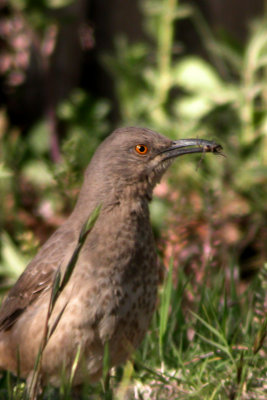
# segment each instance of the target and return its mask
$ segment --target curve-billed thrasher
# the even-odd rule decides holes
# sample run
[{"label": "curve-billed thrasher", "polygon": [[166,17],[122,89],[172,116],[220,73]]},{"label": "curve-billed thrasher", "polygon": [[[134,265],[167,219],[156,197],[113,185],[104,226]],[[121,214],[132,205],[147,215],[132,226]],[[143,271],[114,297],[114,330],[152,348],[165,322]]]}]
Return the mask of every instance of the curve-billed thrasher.
[{"label": "curve-billed thrasher", "polygon": [[218,152],[222,147],[211,141],[192,139],[173,141],[148,129],[131,127],[116,130],[99,146],[86,171],[83,185],[74,211],[62,226],[44,244],[10,291],[2,306],[0,313],[0,368],[8,369],[16,374],[20,370],[20,377],[27,377],[32,372],[42,338],[54,275],[59,266],[63,271],[75,248],[82,226],[97,205],[102,205],[99,217],[85,241],[70,279],[58,299],[51,317],[52,322],[67,303],[63,314],[44,351],[41,368],[42,383],[49,382],[56,386],[60,384],[63,368],[68,375],[79,347],[81,355],[73,384],[77,385],[83,382],[86,376],[92,381],[98,380],[102,373],[104,343],[109,342],[110,366],[118,365],[128,359],[130,349],[137,347],[147,331],[156,301],[158,277],[158,263],[152,230],[150,225],[148,203],[152,199],[152,190],[174,158],[187,153]]}]

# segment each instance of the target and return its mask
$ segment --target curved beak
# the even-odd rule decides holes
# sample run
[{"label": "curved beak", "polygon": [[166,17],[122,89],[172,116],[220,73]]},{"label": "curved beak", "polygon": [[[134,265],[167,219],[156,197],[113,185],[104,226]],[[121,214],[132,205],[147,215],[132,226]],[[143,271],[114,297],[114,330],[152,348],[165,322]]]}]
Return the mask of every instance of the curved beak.
[{"label": "curved beak", "polygon": [[206,140],[200,139],[181,139],[173,142],[169,148],[165,149],[159,153],[165,155],[163,159],[164,160],[180,156],[185,154],[198,153],[203,153],[210,152],[219,154],[224,155],[220,151],[224,148],[220,145],[213,141]]}]

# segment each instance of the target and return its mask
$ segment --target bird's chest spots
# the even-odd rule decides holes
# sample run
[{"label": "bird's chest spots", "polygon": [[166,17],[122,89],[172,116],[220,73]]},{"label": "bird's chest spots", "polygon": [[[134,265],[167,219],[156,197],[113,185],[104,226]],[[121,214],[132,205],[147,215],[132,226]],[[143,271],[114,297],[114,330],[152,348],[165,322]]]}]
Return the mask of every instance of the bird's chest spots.
[{"label": "bird's chest spots", "polygon": [[[123,334],[133,343],[137,343],[137,338],[142,337],[147,328],[155,307],[157,291],[157,258],[153,235],[148,218],[145,214],[135,215],[128,211],[123,215],[114,213],[112,221],[102,227],[102,231],[97,233],[94,243],[100,242],[96,239],[101,237],[101,243],[106,245],[104,247],[94,246],[88,254],[90,255],[90,264],[99,266],[94,271],[94,279],[98,281],[98,287],[102,287],[98,294],[97,309],[101,311],[97,319],[100,338],[104,341]],[[131,338],[133,331],[135,336]]]},{"label": "bird's chest spots", "polygon": [[116,315],[118,325],[122,326],[122,329],[127,337],[131,335],[132,330],[136,335],[143,334],[147,328],[155,307],[157,292],[157,274],[155,268],[155,263],[149,266],[147,263],[143,263],[142,274],[141,271],[136,270],[135,276],[133,276],[122,284],[114,280],[113,284],[114,306],[113,311]]},{"label": "bird's chest spots", "polygon": [[130,279],[131,275],[136,275],[137,270],[145,269],[154,263],[156,251],[152,232],[148,217],[141,215],[132,215],[130,211],[125,214],[114,213],[109,221],[105,221],[105,224],[101,226],[101,231],[97,228],[88,239],[88,254],[91,260],[91,265],[98,265],[98,269],[102,274],[103,270],[109,270],[108,274],[114,277],[119,274],[122,279]]},{"label": "bird's chest spots", "polygon": [[155,308],[157,292],[157,274],[154,268],[155,264],[146,269],[145,263],[143,266],[143,274],[137,273],[129,279],[122,279],[122,274],[116,274],[109,277],[109,283],[106,288],[102,291],[98,302],[98,306],[102,311],[102,316],[98,323],[99,336],[103,342],[108,341],[119,343],[125,339],[130,342],[133,346],[137,346],[142,339],[149,325],[151,317]]},{"label": "bird's chest spots", "polygon": [[118,309],[117,328],[114,336],[121,335],[135,347],[139,344],[147,330],[156,305],[157,287],[156,281],[151,277],[150,279],[142,282],[138,281],[134,281],[132,287],[130,287],[130,294],[128,291],[126,298],[129,299],[124,302],[123,297],[122,301],[118,299],[119,308]]}]

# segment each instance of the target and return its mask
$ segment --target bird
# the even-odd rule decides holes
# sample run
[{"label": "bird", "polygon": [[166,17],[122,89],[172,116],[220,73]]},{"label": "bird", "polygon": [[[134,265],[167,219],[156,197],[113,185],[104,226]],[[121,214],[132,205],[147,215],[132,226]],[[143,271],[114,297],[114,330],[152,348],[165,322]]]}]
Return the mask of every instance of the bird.
[{"label": "bird", "polygon": [[60,318],[44,350],[40,368],[40,379],[43,385],[49,384],[60,387],[63,369],[68,377],[79,348],[79,358],[72,385],[80,385],[85,381],[96,382],[101,378],[103,371],[103,361],[105,346],[108,342],[110,367],[124,363],[130,356],[132,351],[139,346],[147,331],[156,305],[160,268],[155,242],[149,216],[149,203],[152,199],[153,190],[174,159],[185,154],[210,152],[219,153],[222,147],[213,141],[198,139],[188,139],[172,140],[147,128],[133,127],[123,127],[115,130],[99,145],[84,174],[84,181],[75,206],[71,214],[43,245],[6,296],[0,310],[0,367],[28,380],[32,375],[45,328],[46,317],[56,272],[65,270],[75,250],[82,227],[94,210],[101,204],[101,209],[93,227],[86,237],[69,280],[56,301],[49,323],[53,324],[61,312]]}]

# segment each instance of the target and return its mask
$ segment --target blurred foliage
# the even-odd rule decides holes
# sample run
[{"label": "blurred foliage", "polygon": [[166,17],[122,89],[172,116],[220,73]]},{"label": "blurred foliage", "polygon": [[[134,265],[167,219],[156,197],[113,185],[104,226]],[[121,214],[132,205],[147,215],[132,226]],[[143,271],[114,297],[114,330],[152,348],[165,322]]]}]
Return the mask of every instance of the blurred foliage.
[{"label": "blurred foliage", "polygon": [[59,9],[66,7],[71,4],[73,0],[10,0],[5,10],[5,1],[0,7],[4,9],[0,18],[0,24],[1,40],[3,40],[3,45],[0,54],[1,58],[0,67],[0,73],[5,76],[7,84],[11,87],[15,87],[20,85],[25,81],[26,75],[33,61],[33,54],[37,57],[37,61],[44,74],[47,72],[50,58],[54,51],[58,30],[63,21],[56,17],[54,13]]},{"label": "blurred foliage", "polygon": [[[68,100],[66,100],[59,105],[57,114],[60,121],[64,122],[65,126],[65,140],[62,147],[63,157],[62,161],[54,169],[54,176],[57,182],[59,190],[66,195],[66,190],[72,191],[74,186],[77,189],[81,185],[84,171],[96,148],[107,134],[109,131],[109,124],[107,120],[107,116],[110,108],[108,100],[94,100],[87,94],[78,88],[72,94]],[[73,207],[73,196],[70,192],[69,197]]]}]

